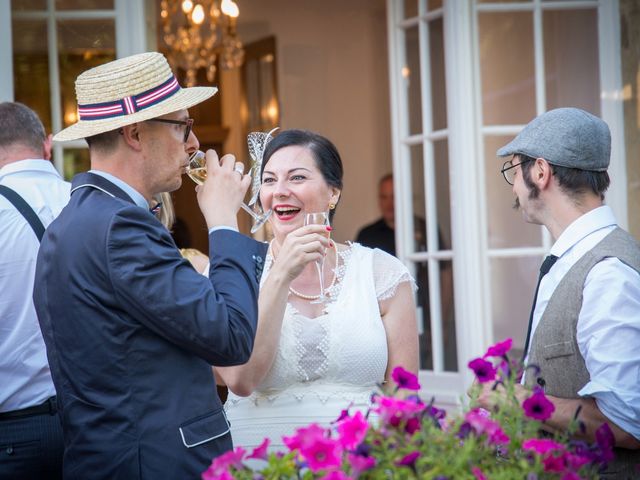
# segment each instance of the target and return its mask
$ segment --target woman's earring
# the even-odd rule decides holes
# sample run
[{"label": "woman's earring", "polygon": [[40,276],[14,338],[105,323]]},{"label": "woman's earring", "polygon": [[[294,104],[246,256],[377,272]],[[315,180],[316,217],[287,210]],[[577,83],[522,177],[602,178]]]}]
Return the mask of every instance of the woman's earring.
[{"label": "woman's earring", "polygon": [[330,203],[329,205],[329,209],[332,210],[334,210],[336,206],[334,203]]}]

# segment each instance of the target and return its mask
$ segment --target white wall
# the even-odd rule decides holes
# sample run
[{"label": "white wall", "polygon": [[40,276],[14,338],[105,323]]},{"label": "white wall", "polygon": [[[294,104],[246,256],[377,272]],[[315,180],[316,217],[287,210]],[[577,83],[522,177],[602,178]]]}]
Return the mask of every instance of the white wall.
[{"label": "white wall", "polygon": [[378,217],[377,198],[377,179],[391,170],[391,150],[385,1],[381,0],[242,0],[237,2],[240,9],[238,31],[245,44],[271,35],[276,36],[278,84],[282,128],[305,128],[323,134],[335,143],[342,157],[345,168],[345,188],[334,222],[334,237],[339,241],[353,239],[360,226]]}]

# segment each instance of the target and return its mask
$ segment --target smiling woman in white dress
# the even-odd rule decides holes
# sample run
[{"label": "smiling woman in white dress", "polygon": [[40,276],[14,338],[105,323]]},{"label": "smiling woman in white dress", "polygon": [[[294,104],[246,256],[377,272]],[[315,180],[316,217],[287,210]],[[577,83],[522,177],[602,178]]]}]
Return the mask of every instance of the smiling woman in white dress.
[{"label": "smiling woman in white dress", "polygon": [[[329,241],[326,226],[304,225],[305,213],[330,210],[332,215],[341,195],[343,170],[341,159],[335,147],[328,139],[308,131],[286,130],[274,138],[264,150],[261,175],[260,201],[264,209],[274,209],[270,221],[274,235],[265,264],[260,290],[258,327],[253,353],[248,363],[234,367],[216,368],[216,374],[230,389],[225,407],[230,423],[234,445],[249,448],[258,446],[266,436],[270,438],[272,449],[283,449],[282,435],[292,435],[296,428],[315,422],[327,426],[347,407],[366,409],[377,384],[386,380],[394,367],[400,365],[413,372],[418,371],[418,337],[413,295],[414,283],[408,271],[400,261],[381,250],[364,247],[358,244],[342,245]],[[321,288],[315,262],[323,258],[327,301],[315,303]]]}]

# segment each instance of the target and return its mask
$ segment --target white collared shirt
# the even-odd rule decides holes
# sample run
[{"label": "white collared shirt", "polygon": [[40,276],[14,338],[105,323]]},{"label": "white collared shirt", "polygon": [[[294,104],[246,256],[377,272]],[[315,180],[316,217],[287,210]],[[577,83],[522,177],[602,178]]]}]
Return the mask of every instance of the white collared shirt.
[{"label": "white collared shirt", "polygon": [[[640,440],[640,274],[616,258],[607,258],[593,267],[585,279],[582,305],[577,324],[577,340],[580,351],[590,375],[590,381],[577,393],[581,396],[594,397],[602,413],[627,432]],[[552,247],[550,253],[559,257],[549,272],[541,281],[533,317],[532,336],[556,287],[572,266],[616,227],[616,220],[610,207],[602,206],[583,215],[566,228]]]},{"label": "white collared shirt", "polygon": [[[16,410],[39,404],[55,394],[46,355],[45,347],[32,299],[34,277],[39,241],[26,220],[4,196],[0,197],[0,285],[0,412]],[[70,193],[70,184],[62,179],[49,161],[35,159],[13,162],[0,169],[0,183],[14,190],[33,208],[46,228],[68,202]]]}]

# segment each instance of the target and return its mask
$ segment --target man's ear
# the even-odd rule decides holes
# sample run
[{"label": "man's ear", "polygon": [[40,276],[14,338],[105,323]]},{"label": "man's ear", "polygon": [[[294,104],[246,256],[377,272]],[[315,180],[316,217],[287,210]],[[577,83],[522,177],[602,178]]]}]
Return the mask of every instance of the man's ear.
[{"label": "man's ear", "polygon": [[551,166],[548,161],[543,158],[537,158],[533,167],[530,172],[531,180],[541,189],[546,188],[550,183],[552,179],[553,175],[553,171]]},{"label": "man's ear", "polygon": [[125,126],[120,129],[122,133],[125,144],[126,144],[135,151],[140,151],[142,147],[140,139],[141,127],[141,123],[133,123],[133,124]]},{"label": "man's ear", "polygon": [[51,160],[52,152],[53,135],[51,134],[50,134],[44,139],[43,144],[43,151],[42,155],[44,160]]}]

